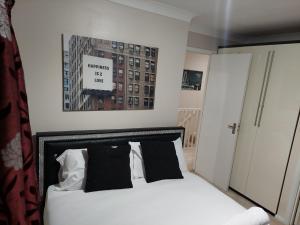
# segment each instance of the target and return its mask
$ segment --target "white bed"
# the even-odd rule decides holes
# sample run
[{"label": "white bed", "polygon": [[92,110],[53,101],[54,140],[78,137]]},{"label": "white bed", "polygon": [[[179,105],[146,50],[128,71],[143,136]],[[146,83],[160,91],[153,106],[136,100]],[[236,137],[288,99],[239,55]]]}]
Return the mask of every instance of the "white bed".
[{"label": "white bed", "polygon": [[269,220],[268,216],[261,208],[246,209],[198,176],[188,172],[183,173],[184,179],[168,180],[163,180],[150,183],[146,183],[145,178],[132,179],[133,188],[90,192],[86,193],[82,190],[70,191],[56,191],[53,185],[58,183],[58,172],[60,167],[56,160],[66,149],[82,148],[90,143],[98,144],[105,143],[124,143],[132,140],[137,141],[152,139],[171,141],[181,137],[183,141],[184,128],[176,127],[168,127],[166,128],[152,128],[99,131],[51,132],[37,133],[37,138],[39,158],[38,164],[40,195],[45,198],[44,219],[44,225],[267,225]]},{"label": "white bed", "polygon": [[127,189],[102,191],[86,193],[82,190],[74,191],[55,191],[51,185],[47,193],[44,215],[44,219],[45,225],[184,225],[223,225],[235,216],[247,210],[241,206],[230,198],[196,175],[187,172],[183,174],[185,179],[173,180],[165,180],[146,184],[145,179],[137,179],[133,181],[133,189]]}]

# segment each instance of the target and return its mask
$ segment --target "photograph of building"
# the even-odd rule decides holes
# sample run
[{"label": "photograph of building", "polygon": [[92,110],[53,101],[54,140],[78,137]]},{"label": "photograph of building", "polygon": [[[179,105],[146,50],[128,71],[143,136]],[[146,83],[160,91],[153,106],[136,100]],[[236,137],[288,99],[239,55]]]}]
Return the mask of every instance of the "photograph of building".
[{"label": "photograph of building", "polygon": [[64,111],[69,111],[70,109],[70,91],[69,74],[69,53],[68,51],[64,51],[63,54],[63,74],[63,107]]},{"label": "photograph of building", "polygon": [[[157,68],[158,48],[151,47],[128,43],[71,35],[63,35],[64,43],[64,60],[63,68],[64,74],[64,99],[64,111],[86,111],[109,110],[145,110],[154,108],[155,87],[157,72]],[[112,65],[111,69],[102,63],[110,63],[111,60]],[[106,79],[102,73],[104,68],[107,68]],[[103,89],[100,84],[104,85],[107,89]],[[87,60],[93,60],[93,63],[87,62]],[[111,71],[111,75],[107,74]]]},{"label": "photograph of building", "polygon": [[183,73],[182,82],[182,90],[195,90],[200,91],[201,89],[203,73],[203,71],[188,70],[184,69]]}]

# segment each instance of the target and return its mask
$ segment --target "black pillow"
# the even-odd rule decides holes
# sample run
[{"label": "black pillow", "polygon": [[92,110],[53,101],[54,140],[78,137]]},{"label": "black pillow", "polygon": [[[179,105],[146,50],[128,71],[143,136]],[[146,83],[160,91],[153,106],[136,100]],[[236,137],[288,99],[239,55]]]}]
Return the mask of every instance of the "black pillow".
[{"label": "black pillow", "polygon": [[182,179],[183,177],[179,165],[178,159],[176,153],[175,147],[173,142],[159,141],[142,141],[141,144],[141,148],[144,165],[146,182],[148,183],[160,180],[167,179]]},{"label": "black pillow", "polygon": [[88,147],[87,177],[86,182],[85,188],[85,192],[90,192],[94,191],[115,189],[132,188],[129,153],[131,149],[129,145],[112,146],[104,145],[99,145],[97,146]]}]

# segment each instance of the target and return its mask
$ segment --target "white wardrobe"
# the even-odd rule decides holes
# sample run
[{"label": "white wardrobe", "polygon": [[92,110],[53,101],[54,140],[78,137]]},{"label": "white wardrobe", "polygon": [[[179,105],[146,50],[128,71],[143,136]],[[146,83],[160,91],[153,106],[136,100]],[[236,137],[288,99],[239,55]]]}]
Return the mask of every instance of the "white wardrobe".
[{"label": "white wardrobe", "polygon": [[276,215],[280,198],[293,138],[297,121],[300,105],[300,44],[283,44],[281,45],[274,45],[245,47],[225,48],[219,50],[219,53],[252,53],[253,55],[242,115],[236,147],[230,182],[230,187],[272,212]]}]

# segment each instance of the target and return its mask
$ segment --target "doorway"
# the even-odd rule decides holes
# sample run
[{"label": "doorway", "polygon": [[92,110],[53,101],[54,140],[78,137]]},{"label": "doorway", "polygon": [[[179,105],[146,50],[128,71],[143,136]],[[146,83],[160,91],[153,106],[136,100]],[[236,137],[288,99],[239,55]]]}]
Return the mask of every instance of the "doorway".
[{"label": "doorway", "polygon": [[185,127],[184,153],[189,171],[194,171],[196,156],[196,152],[198,141],[198,134],[201,124],[200,124],[202,112],[203,102],[205,92],[206,84],[210,55],[201,53],[201,50],[187,50],[185,58],[184,69],[182,79],[182,84],[180,96],[177,120],[177,125]]}]

